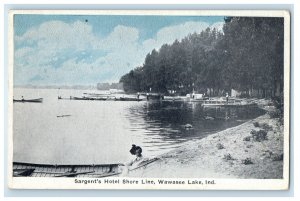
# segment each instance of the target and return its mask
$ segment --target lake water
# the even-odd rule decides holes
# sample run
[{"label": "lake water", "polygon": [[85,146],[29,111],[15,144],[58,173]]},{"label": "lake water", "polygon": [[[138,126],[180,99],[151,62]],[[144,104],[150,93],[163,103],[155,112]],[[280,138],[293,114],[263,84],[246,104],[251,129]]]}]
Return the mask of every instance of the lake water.
[{"label": "lake water", "polygon": [[[14,99],[20,99],[22,95],[26,99],[43,97],[43,103],[13,103],[13,134],[14,144],[13,161],[18,162],[25,162],[51,164],[94,164],[128,162],[132,157],[129,152],[132,144],[136,144],[142,147],[144,156],[151,157],[167,152],[190,140],[199,139],[213,133],[242,123],[263,114],[262,110],[256,107],[212,109],[203,109],[200,103],[192,102],[176,102],[142,101],[138,102],[132,101],[90,101],[68,100],[58,100],[57,97],[81,96],[85,92],[98,92],[100,91],[49,89],[29,89],[15,88],[14,93]],[[188,130],[184,128],[185,123],[193,125],[193,129]],[[58,118],[59,115],[70,115],[72,116]]]}]

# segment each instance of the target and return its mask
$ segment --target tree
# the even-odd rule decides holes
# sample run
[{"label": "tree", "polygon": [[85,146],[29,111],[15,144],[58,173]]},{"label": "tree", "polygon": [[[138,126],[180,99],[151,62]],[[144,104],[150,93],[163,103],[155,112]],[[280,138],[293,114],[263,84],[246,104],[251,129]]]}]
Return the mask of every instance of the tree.
[{"label": "tree", "polygon": [[131,71],[122,77],[120,81],[124,83],[124,88],[126,92],[147,91],[151,88],[153,92],[167,93],[174,90],[183,95],[190,93],[194,90],[205,93],[207,89],[214,93],[210,95],[218,95],[231,89],[235,89],[246,92],[249,96],[253,90],[259,91],[262,96],[272,96],[283,91],[283,32],[284,34],[283,18],[241,17],[225,17],[224,20],[223,32],[219,32],[215,29],[208,28],[200,33],[194,33],[190,34],[181,40],[175,40],[171,45],[165,44],[157,51],[155,49],[145,57],[145,61],[143,65]]}]

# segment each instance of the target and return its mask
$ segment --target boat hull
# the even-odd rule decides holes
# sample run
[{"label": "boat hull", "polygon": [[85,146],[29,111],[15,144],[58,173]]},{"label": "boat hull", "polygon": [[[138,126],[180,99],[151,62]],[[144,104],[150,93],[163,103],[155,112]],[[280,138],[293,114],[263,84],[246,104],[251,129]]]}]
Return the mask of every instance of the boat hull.
[{"label": "boat hull", "polygon": [[[13,176],[16,177],[83,177],[94,178],[113,177],[111,176],[117,177],[122,174],[122,168],[119,167],[124,165],[122,164],[109,164],[87,165],[57,165],[37,164],[27,163],[13,162]],[[158,160],[158,158],[153,158],[143,162],[138,166],[128,170],[132,172],[142,167],[144,167]]]},{"label": "boat hull", "polygon": [[43,102],[43,98],[39,98],[37,99],[18,99],[20,100],[16,99],[13,99],[13,102],[27,102],[38,103],[42,103]]},{"label": "boat hull", "polygon": [[119,100],[122,101],[142,101],[142,99],[134,98],[120,97]]},{"label": "boat hull", "polygon": [[249,104],[209,104],[203,103],[202,106],[205,107],[243,107],[250,106],[254,106],[257,104],[251,104],[253,103]]},{"label": "boat hull", "polygon": [[86,100],[99,101],[103,101],[107,100],[106,96],[105,98],[100,98],[86,97],[70,97],[71,100]]}]

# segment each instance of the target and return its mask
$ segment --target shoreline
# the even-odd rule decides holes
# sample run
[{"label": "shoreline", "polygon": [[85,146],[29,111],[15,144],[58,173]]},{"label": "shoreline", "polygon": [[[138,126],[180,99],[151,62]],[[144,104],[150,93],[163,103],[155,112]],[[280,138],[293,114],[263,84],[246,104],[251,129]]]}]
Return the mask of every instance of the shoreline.
[{"label": "shoreline", "polygon": [[[284,136],[283,127],[276,118],[271,118],[268,112],[276,110],[274,106],[268,106],[270,101],[262,100],[257,101],[258,106],[265,110],[266,114],[263,115],[239,125],[210,135],[204,138],[191,141],[186,143],[178,148],[160,156],[161,160],[148,166],[149,167],[128,176],[139,177],[178,178],[227,178],[250,179],[279,179],[283,178],[283,142]],[[255,128],[254,123],[261,125],[268,125],[267,134],[267,139],[259,141],[254,140],[249,133],[253,130],[257,131],[264,130],[261,126]]]}]

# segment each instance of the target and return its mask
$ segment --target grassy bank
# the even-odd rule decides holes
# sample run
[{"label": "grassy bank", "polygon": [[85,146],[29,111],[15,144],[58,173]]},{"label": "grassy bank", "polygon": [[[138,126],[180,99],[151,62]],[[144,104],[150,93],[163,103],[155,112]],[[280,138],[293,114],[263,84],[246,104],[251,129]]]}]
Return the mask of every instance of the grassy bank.
[{"label": "grassy bank", "polygon": [[161,156],[161,160],[140,171],[130,176],[147,177],[195,177],[202,178],[206,177],[221,178],[254,178],[258,179],[271,178],[282,178],[283,166],[283,127],[279,122],[279,118],[273,118],[268,114],[276,109],[274,106],[268,106],[270,102],[263,100],[259,100],[258,105],[268,111],[266,114],[244,123],[238,126],[210,135],[205,138],[188,142],[179,148]]}]

